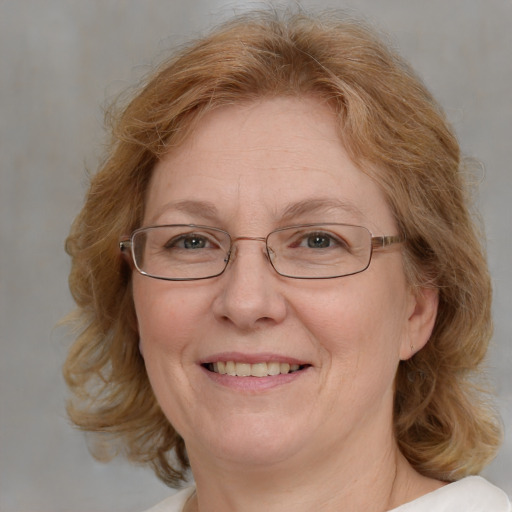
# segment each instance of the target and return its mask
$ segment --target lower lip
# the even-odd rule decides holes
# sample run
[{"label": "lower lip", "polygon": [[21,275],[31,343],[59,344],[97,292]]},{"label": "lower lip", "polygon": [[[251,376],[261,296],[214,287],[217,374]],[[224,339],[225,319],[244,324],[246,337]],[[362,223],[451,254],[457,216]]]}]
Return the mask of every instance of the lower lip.
[{"label": "lower lip", "polygon": [[247,392],[258,392],[271,389],[293,382],[302,377],[308,372],[309,368],[305,368],[292,373],[275,375],[276,376],[258,377],[247,376],[245,377],[233,376],[225,374],[221,374],[210,371],[203,367],[201,368],[207,377],[217,384],[235,390]]}]

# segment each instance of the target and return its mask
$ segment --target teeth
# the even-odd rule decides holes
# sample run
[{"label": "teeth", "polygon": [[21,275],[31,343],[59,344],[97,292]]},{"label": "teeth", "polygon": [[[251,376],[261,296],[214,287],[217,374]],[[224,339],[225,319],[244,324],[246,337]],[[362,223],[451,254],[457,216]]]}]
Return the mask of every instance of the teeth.
[{"label": "teeth", "polygon": [[236,375],[239,376],[251,376],[251,364],[243,363],[238,363],[238,361],[235,365],[236,371]]},{"label": "teeth", "polygon": [[273,376],[281,374],[286,374],[297,371],[301,368],[298,364],[294,364],[274,362],[264,362],[252,364],[232,361],[219,361],[210,365],[211,370],[216,373],[244,377],[248,376],[261,377]]},{"label": "teeth", "polygon": [[247,366],[251,366],[251,375],[257,377],[263,377],[268,376],[268,370],[267,366],[269,366],[265,363],[259,363],[250,365]]},{"label": "teeth", "polygon": [[236,367],[235,362],[231,361],[227,361],[225,365],[225,369],[227,374],[232,376],[236,376]]},{"label": "teeth", "polygon": [[278,375],[281,373],[280,370],[280,363],[276,362],[269,362],[271,363],[267,363],[267,369],[268,375],[275,376],[273,375]]}]

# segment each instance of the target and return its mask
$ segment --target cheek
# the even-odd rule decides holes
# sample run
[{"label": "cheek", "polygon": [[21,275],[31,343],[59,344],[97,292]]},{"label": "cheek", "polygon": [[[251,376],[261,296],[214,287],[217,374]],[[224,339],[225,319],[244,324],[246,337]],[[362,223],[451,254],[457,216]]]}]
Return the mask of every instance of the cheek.
[{"label": "cheek", "polygon": [[[154,349],[167,352],[177,352],[187,345],[187,341],[196,329],[200,318],[205,314],[205,309],[200,299],[194,291],[180,289],[180,286],[170,287],[169,283],[150,280],[142,276],[138,279],[134,279],[133,292],[142,350],[145,354]],[[189,297],[190,292],[194,297]]]},{"label": "cheek", "polygon": [[295,301],[297,314],[319,345],[324,357],[330,358],[333,365],[344,366],[344,373],[356,374],[386,371],[395,371],[399,360],[400,348],[405,331],[406,315],[403,289],[399,287],[379,286],[379,282],[367,279],[369,286],[365,284],[362,274],[347,279],[337,287],[329,291],[321,290],[316,293],[304,294],[302,301],[297,293]]},{"label": "cheek", "polygon": [[133,280],[133,295],[139,330],[140,346],[149,379],[156,398],[166,416],[175,429],[180,433],[184,428],[184,411],[187,407],[187,398],[192,394],[186,375],[187,368],[193,363],[193,356],[191,352],[193,346],[190,342],[197,328],[197,319],[200,314],[197,300],[186,300],[187,295],[176,291],[169,283],[151,280],[142,276]]}]

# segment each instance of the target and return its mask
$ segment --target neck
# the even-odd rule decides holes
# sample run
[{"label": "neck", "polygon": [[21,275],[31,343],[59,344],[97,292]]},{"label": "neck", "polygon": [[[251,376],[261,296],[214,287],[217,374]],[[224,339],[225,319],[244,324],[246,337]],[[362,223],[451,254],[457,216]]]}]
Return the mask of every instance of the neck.
[{"label": "neck", "polygon": [[290,461],[258,468],[248,468],[241,465],[219,464],[218,460],[211,466],[203,457],[196,461],[191,455],[191,463],[197,486],[197,493],[190,502],[187,511],[211,512],[221,510],[226,512],[243,510],[247,512],[260,511],[274,512],[292,509],[296,512],[309,512],[313,510],[344,512],[384,512],[439,487],[440,483],[423,477],[416,473],[400,453],[394,441],[390,443],[368,443],[364,450],[346,450],[342,457],[338,451],[318,452],[306,462]]}]

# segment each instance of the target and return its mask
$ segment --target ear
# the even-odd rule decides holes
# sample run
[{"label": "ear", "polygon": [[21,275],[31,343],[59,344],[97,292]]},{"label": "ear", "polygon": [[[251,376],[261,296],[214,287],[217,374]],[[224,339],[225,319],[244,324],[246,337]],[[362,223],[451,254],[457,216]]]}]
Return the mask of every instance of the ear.
[{"label": "ear", "polygon": [[406,330],[406,334],[403,338],[402,344],[400,350],[400,360],[407,360],[424,347],[428,341],[432,333],[435,323],[437,315],[439,297],[438,296],[438,290],[433,288],[421,288],[419,289],[411,289],[409,303]]}]

